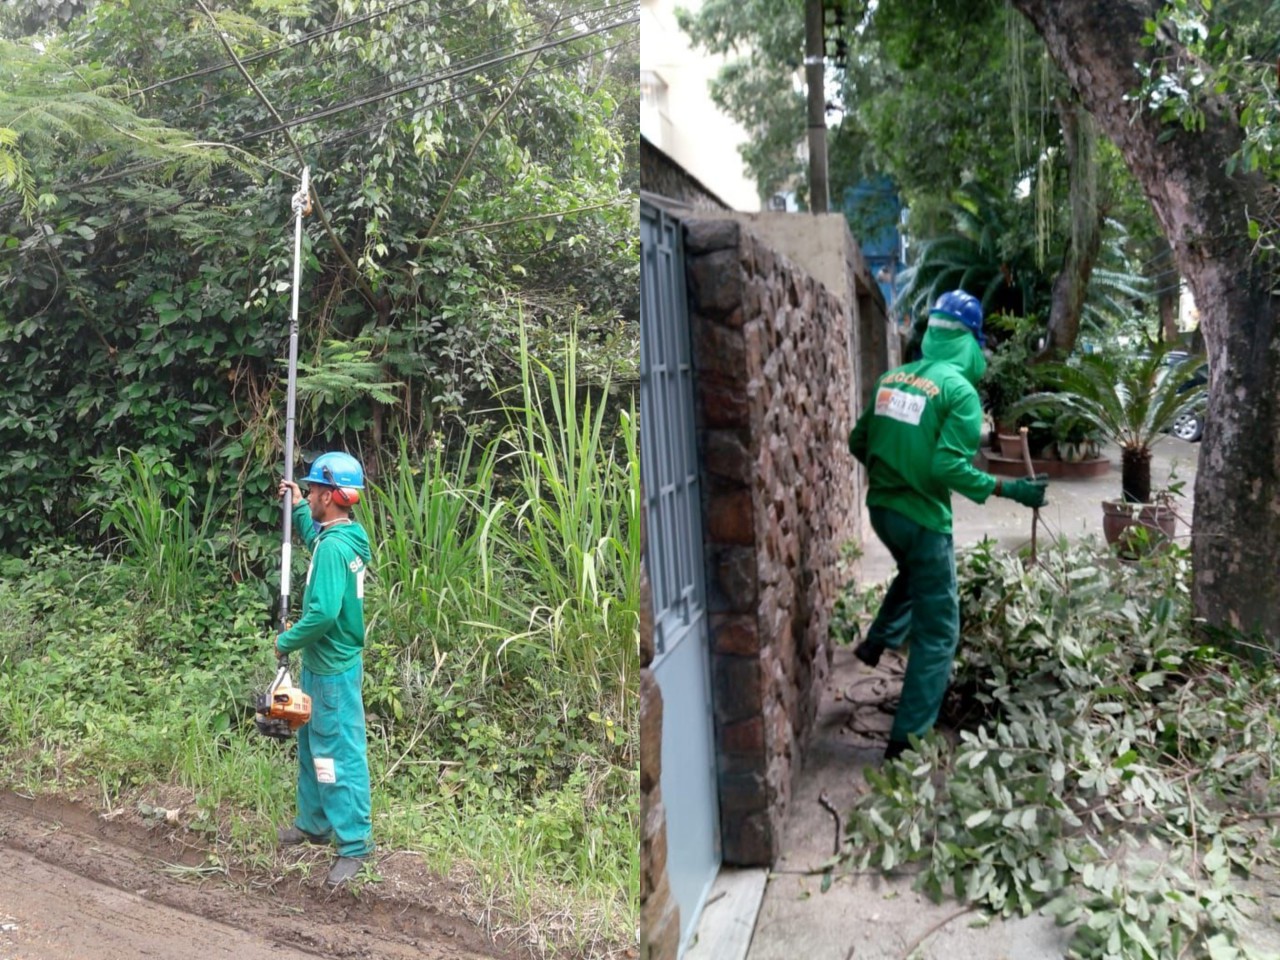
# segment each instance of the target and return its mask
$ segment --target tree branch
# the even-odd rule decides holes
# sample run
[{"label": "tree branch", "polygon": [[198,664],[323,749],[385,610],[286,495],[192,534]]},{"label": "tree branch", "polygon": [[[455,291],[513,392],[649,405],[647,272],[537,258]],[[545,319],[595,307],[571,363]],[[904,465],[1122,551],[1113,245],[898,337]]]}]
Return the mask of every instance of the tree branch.
[{"label": "tree branch", "polygon": [[[221,45],[255,94],[279,124],[300,165],[306,167],[306,161],[298,145],[288,128],[284,126],[284,120],[251,76],[228,42],[216,19],[202,0],[195,1],[210,21]],[[327,214],[314,187],[315,178],[312,178],[312,197],[321,221],[335,250],[354,278],[359,291],[374,309],[378,310],[377,297],[359,270],[333,229]]]},{"label": "tree branch", "polygon": [[[450,185],[445,197],[438,210],[419,247],[418,255],[421,256],[426,242],[433,234],[450,203],[453,194],[469,166],[480,143],[490,127],[514,97],[539,59],[542,51],[538,50],[529,61],[525,69],[505,99],[494,109],[477,135]],[[541,43],[545,44],[549,39],[561,20],[561,15],[557,14],[556,19],[542,39]]]}]

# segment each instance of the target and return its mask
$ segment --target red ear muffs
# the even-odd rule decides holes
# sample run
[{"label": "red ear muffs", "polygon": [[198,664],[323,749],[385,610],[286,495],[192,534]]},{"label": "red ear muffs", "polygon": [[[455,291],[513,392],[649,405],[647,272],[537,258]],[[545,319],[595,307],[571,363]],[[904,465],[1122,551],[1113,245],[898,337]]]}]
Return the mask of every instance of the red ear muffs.
[{"label": "red ear muffs", "polygon": [[332,498],[340,506],[350,508],[360,501],[360,491],[354,488],[340,486],[336,483],[333,472],[326,465],[322,468],[324,476],[333,489]]}]

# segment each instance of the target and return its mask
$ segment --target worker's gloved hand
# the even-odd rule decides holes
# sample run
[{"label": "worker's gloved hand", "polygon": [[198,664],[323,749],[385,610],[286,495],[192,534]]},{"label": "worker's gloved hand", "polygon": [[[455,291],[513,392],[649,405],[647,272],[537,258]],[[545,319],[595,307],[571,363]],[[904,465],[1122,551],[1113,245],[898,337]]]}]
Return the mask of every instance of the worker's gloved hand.
[{"label": "worker's gloved hand", "polygon": [[998,495],[1011,499],[1023,505],[1034,508],[1042,507],[1046,503],[1047,478],[1038,477],[1034,480],[1024,479],[1002,480]]}]

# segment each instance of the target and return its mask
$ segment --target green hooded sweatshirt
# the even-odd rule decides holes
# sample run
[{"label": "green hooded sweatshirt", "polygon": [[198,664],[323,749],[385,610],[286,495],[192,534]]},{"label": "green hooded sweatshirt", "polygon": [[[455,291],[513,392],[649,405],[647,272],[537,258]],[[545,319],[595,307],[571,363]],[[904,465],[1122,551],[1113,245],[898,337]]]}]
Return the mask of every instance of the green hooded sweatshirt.
[{"label": "green hooded sweatshirt", "polygon": [[287,652],[303,649],[303,666],[315,674],[331,676],[345,672],[359,661],[364,643],[363,599],[365,574],[372,557],[367,534],[357,522],[334,523],[321,531],[313,520],[306,502],[294,508],[293,524],[312,553],[303,599],[301,619],[277,638],[277,647]]},{"label": "green hooded sweatshirt", "polygon": [[863,412],[849,437],[850,451],[868,468],[869,488],[866,500],[868,506],[890,508],[930,530],[949,535],[952,529],[951,490],[982,504],[994,491],[996,479],[971,465],[980,443],[982,427],[981,403],[975,387],[987,365],[974,334],[944,320],[942,326],[931,320],[922,343],[923,359],[888,371],[876,381],[872,404]]}]

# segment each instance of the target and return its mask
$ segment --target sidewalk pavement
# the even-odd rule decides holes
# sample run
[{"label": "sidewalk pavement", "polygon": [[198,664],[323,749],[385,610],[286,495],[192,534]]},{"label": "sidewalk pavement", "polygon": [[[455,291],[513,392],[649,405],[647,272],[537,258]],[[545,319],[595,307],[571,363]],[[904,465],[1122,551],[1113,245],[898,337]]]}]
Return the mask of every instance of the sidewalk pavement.
[{"label": "sidewalk pavement", "polygon": [[[888,878],[875,874],[837,877],[825,894],[821,891],[822,877],[805,873],[832,857],[835,832],[834,818],[817,802],[823,792],[842,816],[851,808],[864,766],[879,764],[892,717],[860,712],[854,725],[855,703],[869,685],[891,683],[895,655],[887,655],[875,672],[859,662],[848,648],[838,648],[784,830],[783,853],[769,879],[747,956],[748,960],[946,960],[1053,960],[1064,956],[1069,933],[1041,915],[980,925],[981,914],[951,900],[937,905],[912,890],[911,878]],[[1113,466],[1105,476],[1090,479],[1053,481],[1041,517],[1039,543],[1064,535],[1073,540],[1089,533],[1102,537],[1101,501],[1120,495],[1119,450],[1104,450]],[[954,536],[957,547],[971,545],[990,535],[1006,548],[1014,551],[1030,541],[1032,511],[1011,501],[993,498],[981,506],[954,496]],[[1167,437],[1153,449],[1153,488],[1168,484],[1170,475],[1187,482],[1177,510],[1190,520],[1198,446]],[[864,545],[863,583],[874,583],[892,576],[895,564],[875,537]]]}]

